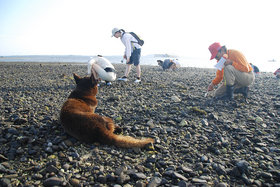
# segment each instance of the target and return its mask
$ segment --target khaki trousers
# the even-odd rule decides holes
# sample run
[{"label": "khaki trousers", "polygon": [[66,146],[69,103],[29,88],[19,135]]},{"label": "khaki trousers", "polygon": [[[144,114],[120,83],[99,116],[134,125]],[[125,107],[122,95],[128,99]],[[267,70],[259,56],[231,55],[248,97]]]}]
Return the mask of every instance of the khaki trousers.
[{"label": "khaki trousers", "polygon": [[223,84],[220,86],[218,88],[215,92],[215,97],[221,96],[225,94],[226,90],[226,85],[230,86],[234,86],[234,89],[239,89],[237,88],[248,86],[252,84],[255,78],[253,71],[249,72],[242,72],[238,70],[236,70],[232,65],[228,65],[224,67],[224,73]]}]

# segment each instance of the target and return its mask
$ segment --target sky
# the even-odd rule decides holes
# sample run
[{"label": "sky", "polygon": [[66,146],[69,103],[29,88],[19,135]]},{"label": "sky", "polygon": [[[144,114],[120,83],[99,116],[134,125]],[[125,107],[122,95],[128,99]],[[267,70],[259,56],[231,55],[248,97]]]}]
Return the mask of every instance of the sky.
[{"label": "sky", "polygon": [[210,55],[207,47],[214,42],[218,42],[230,49],[236,49],[240,51],[251,61],[269,60],[273,59],[280,60],[280,26],[279,22],[280,14],[280,0],[140,0],[24,0],[0,0],[0,56],[19,55],[94,55],[98,54],[107,55],[123,55],[124,47],[120,40],[111,36],[111,32],[114,27],[122,28],[127,31],[132,31],[139,35],[145,42],[142,51],[142,55],[161,53],[209,59]]}]

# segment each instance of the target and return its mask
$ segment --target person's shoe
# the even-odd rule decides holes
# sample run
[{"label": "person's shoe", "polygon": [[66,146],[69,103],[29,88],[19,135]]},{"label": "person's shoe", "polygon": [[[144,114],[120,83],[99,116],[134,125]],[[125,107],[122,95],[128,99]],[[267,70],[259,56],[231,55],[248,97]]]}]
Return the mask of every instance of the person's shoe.
[{"label": "person's shoe", "polygon": [[111,86],[113,84],[110,82],[106,82],[107,87],[108,86]]},{"label": "person's shoe", "polygon": [[128,80],[127,77],[121,77],[123,78],[118,78],[118,81],[125,81],[126,82]]},{"label": "person's shoe", "polygon": [[241,93],[244,97],[245,98],[249,97],[248,96],[249,88],[247,85],[246,87],[242,87],[235,90],[234,93]]},{"label": "person's shoe", "polygon": [[234,86],[226,86],[226,93],[227,95],[229,100],[234,100]]},{"label": "person's shoe", "polygon": [[137,79],[133,82],[136,83],[140,83],[141,81],[141,79]]},{"label": "person's shoe", "polygon": [[234,86],[226,86],[226,91],[225,95],[218,97],[216,97],[216,99],[221,100],[234,100],[234,94],[233,96],[234,90]]}]

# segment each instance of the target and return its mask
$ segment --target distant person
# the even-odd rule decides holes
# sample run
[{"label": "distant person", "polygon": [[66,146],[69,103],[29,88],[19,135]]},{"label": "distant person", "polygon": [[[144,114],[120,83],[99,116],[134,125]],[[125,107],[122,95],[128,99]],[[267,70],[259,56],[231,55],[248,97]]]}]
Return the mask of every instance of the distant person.
[{"label": "distant person", "polygon": [[253,71],[255,74],[259,74],[260,73],[259,69],[255,64],[254,66],[251,62],[250,64],[253,69]]},{"label": "distant person", "polygon": [[176,69],[180,67],[180,63],[179,63],[178,59],[165,59],[164,61],[160,60],[157,60],[158,64],[158,65],[162,67],[164,71],[170,69],[174,71]]},{"label": "distant person", "polygon": [[234,99],[233,94],[236,93],[242,93],[246,100],[248,95],[249,87],[253,82],[255,78],[253,71],[253,69],[247,61],[244,55],[240,52],[236,50],[231,49],[227,50],[226,46],[221,46],[220,43],[213,43],[208,48],[211,54],[210,60],[215,58],[218,62],[222,57],[226,57],[226,62],[225,60],[224,66],[221,70],[217,69],[216,76],[208,86],[208,91],[212,91],[215,85],[218,85],[223,79],[223,82],[217,90],[216,90],[214,95],[217,99],[232,100]]},{"label": "distant person", "polygon": [[274,75],[277,77],[275,78],[279,78],[280,80],[280,68],[278,68],[274,73]]},{"label": "distant person", "polygon": [[113,36],[116,38],[120,38],[125,47],[125,52],[123,57],[126,61],[126,68],[125,73],[123,77],[118,79],[118,80],[123,81],[127,81],[128,79],[129,73],[131,69],[131,66],[133,63],[136,68],[137,77],[135,81],[133,82],[137,83],[141,82],[141,69],[140,65],[141,49],[141,45],[139,44],[139,40],[137,40],[137,36],[134,35],[129,32],[125,32],[123,29],[113,28],[112,31],[112,38]]},{"label": "distant person", "polygon": [[95,58],[91,59],[88,63],[88,72],[89,76],[92,72],[96,78],[99,78],[105,81],[106,83],[106,85],[110,85],[113,83],[110,83],[116,79],[116,72],[114,67],[109,60],[105,58],[100,55],[99,55]]}]

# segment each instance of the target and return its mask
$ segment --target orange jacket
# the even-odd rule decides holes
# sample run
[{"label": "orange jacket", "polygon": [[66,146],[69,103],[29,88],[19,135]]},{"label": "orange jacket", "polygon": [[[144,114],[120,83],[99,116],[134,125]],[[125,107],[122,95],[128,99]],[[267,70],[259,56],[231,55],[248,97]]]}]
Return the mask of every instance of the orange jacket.
[{"label": "orange jacket", "polygon": [[[230,49],[230,50],[227,51],[228,59],[232,60],[233,61],[232,66],[237,70],[243,72],[251,72],[253,69],[249,63],[247,61],[244,55],[240,52],[239,51]],[[221,71],[217,69],[216,76],[213,80],[212,83],[215,85],[219,84],[222,81],[224,73],[224,67]]]}]

